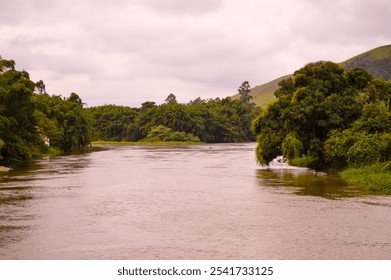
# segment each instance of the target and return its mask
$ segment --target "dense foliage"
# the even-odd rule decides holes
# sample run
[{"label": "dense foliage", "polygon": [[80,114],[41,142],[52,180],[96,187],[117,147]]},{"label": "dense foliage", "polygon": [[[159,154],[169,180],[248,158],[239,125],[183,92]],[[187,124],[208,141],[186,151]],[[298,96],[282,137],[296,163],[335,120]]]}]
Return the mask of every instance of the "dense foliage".
[{"label": "dense foliage", "polygon": [[33,82],[26,71],[17,71],[13,60],[4,60],[0,58],[0,159],[11,160],[21,160],[45,154],[71,153],[82,151],[88,146],[91,140],[120,141],[155,141],[210,142],[214,143],[229,142],[239,142],[255,140],[254,134],[251,130],[251,123],[260,110],[247,102],[251,97],[246,93],[246,101],[240,100],[233,100],[229,98],[204,100],[198,98],[186,104],[179,104],[174,94],[168,95],[165,103],[160,105],[148,101],[142,104],[141,108],[134,108],[112,105],[107,105],[88,108],[83,108],[83,102],[77,94],[73,93],[67,98],[56,95],[48,95],[43,81]]},{"label": "dense foliage", "polygon": [[33,99],[35,106],[35,111],[34,115],[37,122],[37,128],[39,133],[46,138],[50,145],[58,148],[66,153],[71,153],[83,151],[90,142],[90,125],[84,110],[82,101],[76,93],[71,93],[70,98],[64,98],[55,95],[51,96],[47,94],[34,94]]},{"label": "dense foliage", "polygon": [[133,137],[133,125],[132,125],[135,121],[136,116],[138,115],[138,111],[134,109],[127,107],[112,105],[103,105],[105,106],[92,107],[87,109],[88,114],[93,123],[92,128],[92,139],[98,140],[111,141],[120,141],[125,140],[130,141]]},{"label": "dense foliage", "polygon": [[45,93],[43,81],[35,83],[30,80],[29,75],[26,71],[17,71],[15,68],[15,62],[11,60],[4,60],[0,58],[0,158],[6,159],[19,160],[25,159],[55,150],[68,153],[83,150],[89,142],[89,126],[87,120],[84,115],[82,102],[78,95],[73,92],[69,98],[63,98],[59,96],[50,96]]},{"label": "dense foliage", "polygon": [[200,139],[192,134],[183,132],[174,131],[170,128],[166,127],[162,125],[158,125],[160,126],[156,126],[152,127],[146,138],[143,140],[146,142],[194,142],[192,143],[200,142]]},{"label": "dense foliage", "polygon": [[220,100],[218,99],[206,101],[199,98],[186,104],[180,104],[176,102],[175,95],[171,94],[167,98],[165,104],[157,105],[153,102],[146,102],[142,104],[141,108],[132,108],[113,105],[107,105],[89,108],[88,107],[87,111],[93,121],[93,140],[120,141],[138,141],[147,138],[152,129],[161,126],[171,129],[172,131],[192,135],[203,142],[215,143],[232,142],[239,142],[255,140],[254,135],[251,130],[251,123],[260,109],[254,107],[245,105],[243,101],[227,98]]},{"label": "dense foliage", "polygon": [[253,124],[254,131],[257,135],[257,159],[262,164],[267,164],[278,155],[284,155],[291,164],[313,167],[332,167],[341,168],[346,166],[357,167],[391,160],[391,116],[390,112],[391,90],[391,83],[380,78],[374,79],[369,73],[362,69],[352,69],[345,72],[342,67],[331,62],[320,62],[307,65],[294,73],[292,77],[279,83],[280,87],[275,93],[277,101],[262,111]]}]

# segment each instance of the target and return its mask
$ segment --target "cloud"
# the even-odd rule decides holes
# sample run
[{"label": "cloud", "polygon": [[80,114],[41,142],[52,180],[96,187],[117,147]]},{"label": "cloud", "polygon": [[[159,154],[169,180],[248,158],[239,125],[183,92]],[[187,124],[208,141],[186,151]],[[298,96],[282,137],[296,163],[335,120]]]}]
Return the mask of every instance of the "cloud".
[{"label": "cloud", "polygon": [[141,0],[137,3],[152,10],[158,14],[165,14],[170,16],[179,15],[191,15],[191,16],[203,14],[215,11],[221,7],[224,1],[220,0],[203,0],[195,1],[173,0],[158,1],[154,0]]},{"label": "cloud", "polygon": [[169,93],[175,93],[181,102],[186,102],[199,96],[204,98],[231,95],[245,79],[255,86],[294,71],[310,61],[323,60],[342,61],[352,56],[383,44],[389,44],[391,37],[388,31],[388,22],[391,17],[390,2],[383,0],[366,1],[362,0],[320,1],[301,0],[281,1],[249,0],[206,0],[194,1],[172,0],[159,1],[153,0],[119,0],[115,1],[93,0],[80,1],[72,0],[37,0],[31,1],[15,0],[5,2],[0,11],[0,40],[3,58],[14,59],[19,67],[27,70],[35,80],[44,79],[48,92],[66,95],[73,91],[79,93],[85,102],[91,105],[110,103],[137,106],[146,100],[162,102]]},{"label": "cloud", "polygon": [[313,1],[303,2],[303,8],[311,13],[293,22],[295,28],[302,31],[303,36],[312,42],[345,44],[358,43],[365,43],[368,37],[384,36],[388,38],[386,20],[391,17],[391,2],[382,0],[366,1],[355,1],[351,0],[339,1],[324,1]]}]

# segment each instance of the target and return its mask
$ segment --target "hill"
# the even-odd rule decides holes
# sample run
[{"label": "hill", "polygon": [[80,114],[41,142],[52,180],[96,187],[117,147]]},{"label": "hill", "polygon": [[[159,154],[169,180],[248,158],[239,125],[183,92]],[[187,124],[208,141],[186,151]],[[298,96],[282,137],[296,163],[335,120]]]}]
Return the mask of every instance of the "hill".
[{"label": "hill", "polygon": [[341,63],[345,70],[353,68],[364,68],[369,72],[375,77],[381,77],[387,80],[391,80],[391,45],[385,45],[387,46],[382,46],[361,54],[345,61]]},{"label": "hill", "polygon": [[[256,86],[252,88],[250,93],[253,97],[254,98],[250,101],[255,103],[258,107],[263,107],[268,104],[274,100],[275,100],[274,92],[278,89],[278,83],[283,80],[288,78],[293,75],[285,75],[269,82],[261,85]],[[236,95],[232,96],[233,99],[237,99],[239,98],[239,94],[235,94]]]},{"label": "hill", "polygon": [[[369,72],[375,77],[381,77],[387,80],[391,81],[391,45],[385,45],[366,52],[349,59],[339,64],[346,70],[353,68],[364,68]],[[283,80],[288,78],[293,75],[286,75],[281,77],[267,83],[260,85],[256,86],[251,89],[251,95],[255,98],[251,100],[259,107],[263,107],[271,102],[275,100],[274,92],[278,89],[278,83]],[[239,98],[239,93],[231,97],[235,99]]]}]

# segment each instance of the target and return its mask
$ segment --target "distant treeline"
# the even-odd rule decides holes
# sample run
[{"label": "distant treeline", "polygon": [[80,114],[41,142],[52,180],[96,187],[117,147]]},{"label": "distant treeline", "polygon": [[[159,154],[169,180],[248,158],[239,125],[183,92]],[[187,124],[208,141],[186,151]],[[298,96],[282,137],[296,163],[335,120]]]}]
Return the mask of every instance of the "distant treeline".
[{"label": "distant treeline", "polygon": [[[46,91],[44,82],[40,81],[36,83],[30,80],[29,74],[25,71],[17,71],[13,60],[5,60],[0,57],[0,159],[9,160],[21,160],[50,154],[71,153],[84,151],[93,140],[121,141],[186,141],[195,142],[200,141],[217,143],[250,141],[255,139],[254,135],[251,130],[251,122],[259,112],[259,108],[254,107],[248,101],[248,95],[244,100],[231,100],[231,98],[203,100],[199,98],[186,104],[177,103],[175,95],[170,94],[163,105],[157,105],[153,102],[144,102],[141,108],[134,108],[112,105],[84,108],[82,99],[75,93],[71,93],[67,98],[57,95],[49,95]],[[250,91],[245,89],[245,93]]]},{"label": "distant treeline", "polygon": [[[181,132],[185,133],[194,140],[198,139],[203,142],[216,143],[254,141],[255,137],[251,130],[251,123],[259,111],[256,107],[245,105],[243,101],[239,100],[231,100],[231,98],[203,100],[199,98],[187,104],[178,104],[174,95],[170,94],[165,103],[157,106],[154,102],[147,102],[143,103],[141,108],[133,108],[110,105],[99,106],[86,109],[87,114],[91,117],[93,125],[92,132],[92,139],[96,140],[117,141],[137,141],[151,138],[149,134],[155,132],[157,138],[158,134],[157,129],[164,133],[164,127],[170,129],[174,132]],[[181,138],[180,134],[177,134],[179,139],[170,139],[176,141],[187,140]]]}]

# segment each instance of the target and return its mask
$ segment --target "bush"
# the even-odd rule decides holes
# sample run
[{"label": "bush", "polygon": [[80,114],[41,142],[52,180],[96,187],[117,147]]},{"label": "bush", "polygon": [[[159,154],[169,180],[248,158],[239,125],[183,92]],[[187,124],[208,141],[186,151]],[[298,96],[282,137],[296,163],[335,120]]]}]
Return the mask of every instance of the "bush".
[{"label": "bush", "polygon": [[303,157],[296,158],[289,161],[289,164],[293,166],[304,167],[313,168],[317,168],[319,163],[319,159],[315,157],[309,156],[301,156]]},{"label": "bush", "polygon": [[391,133],[385,133],[381,135],[380,136],[380,149],[381,157],[380,161],[387,161],[391,160]]},{"label": "bush", "polygon": [[150,142],[200,142],[200,139],[192,134],[183,132],[174,131],[171,129],[162,125],[158,125],[160,126],[156,126],[152,127],[146,138],[141,141]]},{"label": "bush", "polygon": [[349,167],[360,167],[372,164],[378,162],[381,156],[380,151],[380,142],[377,134],[361,134],[361,135],[354,144],[347,152]]},{"label": "bush", "polygon": [[384,171],[390,172],[391,170],[391,161],[387,161],[387,162],[382,163],[381,170]]}]

